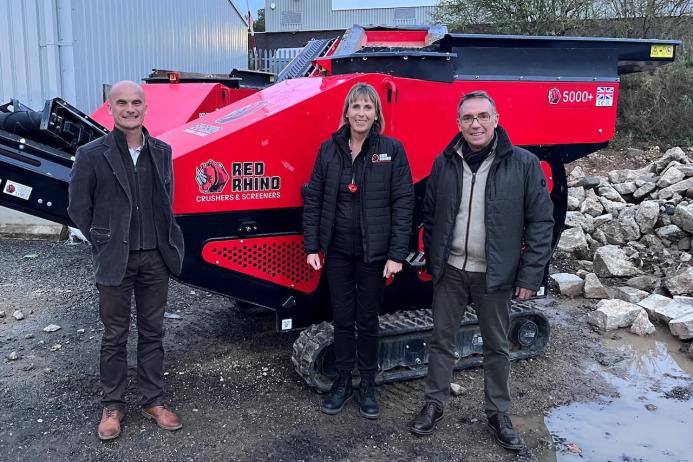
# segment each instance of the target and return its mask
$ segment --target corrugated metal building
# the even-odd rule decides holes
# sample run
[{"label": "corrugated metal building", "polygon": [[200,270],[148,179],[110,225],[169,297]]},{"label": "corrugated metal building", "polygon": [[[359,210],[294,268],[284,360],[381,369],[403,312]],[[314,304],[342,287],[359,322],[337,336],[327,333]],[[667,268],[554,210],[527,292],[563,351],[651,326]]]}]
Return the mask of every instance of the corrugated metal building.
[{"label": "corrugated metal building", "polygon": [[230,72],[231,68],[247,69],[247,24],[241,12],[231,0],[0,0],[0,103],[16,98],[29,107],[41,109],[45,100],[58,95],[85,112],[90,113],[102,103],[102,84],[125,79],[139,81],[155,68],[197,72]]},{"label": "corrugated metal building", "polygon": [[[381,8],[373,7],[358,9],[346,9],[343,5],[349,5],[345,0],[340,1],[332,0],[265,0],[265,31],[270,32],[346,29],[355,24],[364,25],[403,25],[426,24],[431,23],[431,16],[435,8],[434,6],[398,7],[385,7]],[[404,4],[417,2],[402,2],[392,1],[379,3]],[[430,5],[437,2],[431,1],[422,1],[417,3]],[[370,4],[378,5],[377,1]]]}]

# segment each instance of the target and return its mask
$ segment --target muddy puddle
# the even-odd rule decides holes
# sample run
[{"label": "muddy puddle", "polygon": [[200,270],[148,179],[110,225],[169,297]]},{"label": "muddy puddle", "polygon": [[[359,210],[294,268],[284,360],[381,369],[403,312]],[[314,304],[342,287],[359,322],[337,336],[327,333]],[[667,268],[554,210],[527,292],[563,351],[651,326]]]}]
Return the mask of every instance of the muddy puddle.
[{"label": "muddy puddle", "polygon": [[693,461],[693,362],[686,353],[679,351],[682,343],[674,339],[665,331],[648,338],[641,338],[621,330],[613,338],[605,337],[604,343],[615,353],[594,367],[613,389],[612,393],[596,402],[577,403],[553,409],[548,416],[518,419],[517,426],[523,433],[536,458],[541,461],[601,461],[658,462]]}]

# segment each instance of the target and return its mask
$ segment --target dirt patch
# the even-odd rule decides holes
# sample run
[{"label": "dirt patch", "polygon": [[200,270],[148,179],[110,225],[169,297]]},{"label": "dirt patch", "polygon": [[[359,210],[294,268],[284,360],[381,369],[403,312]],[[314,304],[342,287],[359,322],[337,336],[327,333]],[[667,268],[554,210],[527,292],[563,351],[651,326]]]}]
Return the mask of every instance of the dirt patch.
[{"label": "dirt patch", "polygon": [[[275,334],[273,314],[250,315],[240,312],[231,300],[172,282],[168,310],[181,316],[180,320],[166,319],[166,378],[170,405],[183,416],[185,427],[174,434],[159,429],[140,415],[136,406],[135,365],[136,326],[131,327],[129,360],[131,380],[126,399],[131,404],[120,438],[107,444],[99,441],[95,433],[99,412],[98,351],[102,327],[99,321],[88,246],[62,243],[0,240],[1,308],[7,315],[0,320],[0,399],[0,452],[5,460],[208,460],[476,460],[537,460],[533,451],[553,443],[548,433],[532,440],[538,442],[523,455],[513,455],[494,445],[486,431],[483,415],[483,374],[481,368],[457,373],[454,378],[466,391],[453,399],[438,430],[431,438],[416,438],[406,430],[406,423],[422,406],[422,380],[383,386],[380,390],[383,417],[375,422],[360,418],[353,402],[340,414],[330,418],[319,411],[320,397],[306,386],[291,367],[290,354],[295,335]],[[597,335],[586,326],[586,312],[592,308],[567,300],[548,299],[541,305],[552,324],[552,338],[544,356],[514,363],[512,376],[513,414],[540,420],[555,405],[592,398],[606,391],[591,367],[604,354]],[[14,310],[21,309],[26,318],[18,322],[11,316]],[[49,334],[42,329],[52,323],[62,328]],[[14,350],[20,357],[12,362],[5,358]]]}]

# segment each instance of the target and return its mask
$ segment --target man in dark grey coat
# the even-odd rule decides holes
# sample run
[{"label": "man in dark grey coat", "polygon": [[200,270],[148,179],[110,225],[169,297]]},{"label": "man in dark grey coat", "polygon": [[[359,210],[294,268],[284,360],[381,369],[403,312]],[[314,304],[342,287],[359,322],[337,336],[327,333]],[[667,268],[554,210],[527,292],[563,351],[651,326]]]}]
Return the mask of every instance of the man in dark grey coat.
[{"label": "man in dark grey coat", "polygon": [[138,342],[138,388],[141,395],[142,413],[166,430],[176,430],[182,427],[181,419],[163,404],[164,386],[163,363],[164,310],[167,301],[169,274],[180,274],[184,250],[182,233],[173,216],[173,179],[171,146],[150,136],[142,125],[147,108],[143,89],[135,82],[123,81],[112,85],[108,105],[115,124],[112,132],[78,149],[71,174],[68,213],[75,224],[91,242],[99,300],[100,316],[104,326],[100,357],[100,373],[103,392],[101,420],[98,427],[98,435],[103,441],[118,437],[125,408],[123,397],[127,384],[127,346],[132,294],[134,290],[137,314]]},{"label": "man in dark grey coat", "polygon": [[553,225],[552,204],[538,158],[526,150],[512,146],[504,129],[498,125],[499,116],[493,100],[483,90],[465,94],[458,107],[458,125],[460,132],[435,161],[428,180],[423,212],[424,244],[428,267],[434,283],[433,310],[434,324],[425,389],[425,405],[410,424],[412,433],[423,435],[431,434],[443,413],[449,395],[452,372],[456,359],[455,336],[467,305],[474,302],[483,341],[485,409],[489,426],[498,444],[515,451],[524,447],[508,416],[510,401],[509,382],[510,370],[508,333],[510,318],[509,304],[513,291],[518,299],[528,299],[534,295],[542,283],[545,267],[550,256]]}]

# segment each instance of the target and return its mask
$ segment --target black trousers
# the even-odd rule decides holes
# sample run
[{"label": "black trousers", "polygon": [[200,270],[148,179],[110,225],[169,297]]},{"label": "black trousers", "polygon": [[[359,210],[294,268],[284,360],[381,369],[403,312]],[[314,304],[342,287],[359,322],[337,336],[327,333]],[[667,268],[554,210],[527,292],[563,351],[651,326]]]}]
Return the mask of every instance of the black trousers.
[{"label": "black trousers", "polygon": [[103,393],[102,406],[121,410],[126,407],[123,397],[127,384],[127,342],[129,330],[131,306],[131,298],[134,291],[136,305],[138,338],[137,355],[138,390],[141,396],[140,404],[144,407],[162,404],[164,387],[163,364],[164,309],[167,301],[169,272],[158,250],[130,251],[124,279],[119,286],[106,286],[97,284],[99,294],[100,316],[105,328],[102,339],[100,355],[100,374]]},{"label": "black trousers", "polygon": [[500,413],[507,413],[510,405],[509,379],[510,375],[509,344],[508,335],[510,320],[509,304],[512,293],[511,289],[486,294],[486,273],[464,272],[448,264],[442,279],[434,286],[433,305],[434,326],[429,353],[428,373],[425,383],[425,401],[437,403],[442,409],[447,403],[450,393],[449,389],[454,365],[457,360],[455,342],[457,330],[468,304],[472,301],[475,306],[483,342],[483,362],[484,378],[485,412],[488,417]]},{"label": "black trousers", "polygon": [[379,327],[378,317],[383,298],[385,283],[383,276],[385,261],[370,263],[363,262],[363,257],[352,257],[331,251],[326,258],[325,269],[330,290],[334,325],[334,347],[336,368],[340,371],[352,371],[358,357],[358,368],[361,374],[374,373],[378,370]]}]

